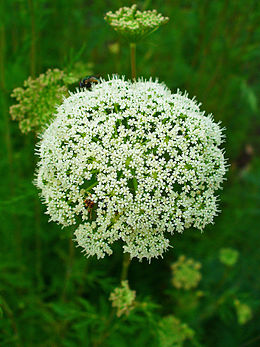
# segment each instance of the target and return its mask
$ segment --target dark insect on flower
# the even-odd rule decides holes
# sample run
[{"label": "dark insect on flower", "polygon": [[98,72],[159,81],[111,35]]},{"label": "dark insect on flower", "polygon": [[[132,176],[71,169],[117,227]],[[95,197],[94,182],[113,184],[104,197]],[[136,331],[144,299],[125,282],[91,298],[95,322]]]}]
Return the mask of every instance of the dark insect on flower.
[{"label": "dark insect on flower", "polygon": [[87,208],[90,216],[91,219],[92,217],[92,210],[94,206],[95,203],[91,200],[89,199],[85,199],[84,202],[85,207]]},{"label": "dark insect on flower", "polygon": [[85,78],[79,82],[80,89],[81,88],[91,89],[93,83],[94,84],[98,84],[100,81],[97,77],[93,76],[89,76]]}]

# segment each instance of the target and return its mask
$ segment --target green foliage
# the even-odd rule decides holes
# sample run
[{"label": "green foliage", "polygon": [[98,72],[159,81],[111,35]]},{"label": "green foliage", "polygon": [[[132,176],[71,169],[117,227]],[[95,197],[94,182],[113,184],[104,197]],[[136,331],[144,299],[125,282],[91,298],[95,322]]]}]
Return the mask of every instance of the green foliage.
[{"label": "green foliage", "polygon": [[[129,269],[129,285],[136,293],[136,307],[126,316],[117,317],[108,296],[120,283],[121,247],[115,247],[113,255],[103,260],[86,259],[71,240],[72,229],[61,229],[53,223],[49,223],[32,183],[35,166],[34,150],[35,142],[33,135],[23,136],[16,123],[10,120],[9,108],[15,101],[9,97],[13,89],[19,87],[30,75],[33,79],[50,68],[57,67],[68,74],[78,60],[84,63],[83,76],[91,69],[96,76],[116,73],[130,75],[128,48],[104,22],[103,15],[110,10],[114,11],[123,6],[129,6],[129,2],[116,0],[110,4],[99,1],[40,0],[36,1],[15,0],[0,2],[0,110],[0,142],[0,235],[0,346],[79,346],[158,347],[162,331],[171,338],[176,325],[193,331],[193,337],[182,342],[184,346],[194,345],[211,347],[246,346],[255,347],[259,345],[260,305],[259,294],[260,280],[257,275],[260,261],[258,245],[260,240],[259,230],[260,216],[259,103],[256,96],[260,93],[259,73],[260,3],[254,0],[228,2],[223,0],[215,1],[140,1],[137,6],[142,10],[155,8],[170,18],[170,22],[137,47],[137,75],[147,77],[156,76],[174,91],[178,87],[189,92],[190,96],[196,95],[202,106],[226,127],[227,151],[230,167],[226,184],[221,194],[220,214],[213,225],[203,233],[193,230],[174,236],[171,242],[176,246],[167,253],[163,259],[153,260],[150,264],[133,261]],[[171,266],[181,254],[202,264],[200,272],[202,276],[197,288],[181,291],[172,285]],[[227,266],[220,261],[220,251],[224,248],[234,249],[240,254],[233,266]],[[162,329],[161,322],[165,322],[169,330]],[[92,66],[87,65],[83,62],[92,62]]]}]

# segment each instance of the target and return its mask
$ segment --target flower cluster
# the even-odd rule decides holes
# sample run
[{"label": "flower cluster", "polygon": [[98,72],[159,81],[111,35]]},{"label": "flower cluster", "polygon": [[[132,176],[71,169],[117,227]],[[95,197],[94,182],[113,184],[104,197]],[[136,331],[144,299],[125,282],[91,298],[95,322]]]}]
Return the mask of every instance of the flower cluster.
[{"label": "flower cluster", "polygon": [[90,90],[81,90],[69,96],[57,109],[57,116],[41,136],[37,152],[40,158],[36,181],[51,220],[66,226],[77,224],[76,240],[88,256],[95,255],[99,258],[112,254],[111,244],[120,239],[124,242],[124,251],[139,259],[162,256],[169,246],[169,241],[166,236],[193,226],[202,230],[207,223],[212,223],[217,211],[217,197],[214,192],[220,188],[226,170],[223,152],[220,148],[223,138],[221,129],[213,120],[211,116],[206,116],[197,103],[179,92],[172,94],[164,85],[157,82],[140,80],[133,83],[115,76],[108,81],[102,80]]},{"label": "flower cluster", "polygon": [[135,42],[152,32],[156,30],[163,24],[168,22],[169,18],[163,16],[155,10],[141,11],[137,10],[137,6],[135,4],[130,7],[123,7],[118,10],[114,13],[110,11],[106,14],[105,19],[113,28],[116,31],[121,35],[128,38],[130,42]]},{"label": "flower cluster", "polygon": [[34,79],[30,77],[24,82],[24,88],[16,88],[10,96],[14,97],[19,103],[10,107],[10,112],[12,119],[18,121],[20,129],[23,133],[27,133],[31,131],[35,131],[37,132],[52,118],[56,108],[56,105],[62,102],[63,97],[68,94],[67,89],[63,82],[64,72],[58,69],[49,69],[45,74],[41,74],[38,78]]},{"label": "flower cluster", "polygon": [[64,97],[69,95],[68,92],[68,85],[72,84],[78,81],[85,73],[89,73],[91,70],[91,65],[78,62],[72,66],[71,70],[66,72],[58,69],[48,70],[44,73],[40,74],[36,79],[29,77],[24,83],[24,87],[14,89],[11,96],[17,99],[18,104],[10,106],[10,113],[13,120],[17,120],[19,122],[19,126],[22,133],[26,133],[33,131],[37,133],[49,123],[54,116],[57,105],[61,103]]},{"label": "flower cluster", "polygon": [[197,262],[196,262],[192,259],[188,259],[183,255],[179,257],[178,261],[173,264],[171,268],[172,268],[173,276],[172,282],[175,287],[179,289],[182,288],[188,290],[197,286],[202,277],[200,272],[201,264]]},{"label": "flower cluster", "polygon": [[222,263],[228,266],[232,266],[236,264],[237,261],[239,256],[239,252],[237,250],[230,248],[222,248],[219,253],[219,258],[221,262]]},{"label": "flower cluster", "polygon": [[128,315],[130,312],[134,307],[135,302],[136,292],[130,289],[128,283],[128,281],[122,281],[121,283],[121,287],[115,288],[113,292],[111,293],[109,298],[112,302],[112,306],[116,308],[117,310],[117,316],[119,317],[123,315]]},{"label": "flower cluster", "polygon": [[165,317],[160,321],[158,330],[159,344],[160,347],[182,347],[184,344],[186,340],[190,340],[193,339],[194,335],[194,331],[186,324],[181,322],[179,319],[172,315],[168,315],[170,316]]}]

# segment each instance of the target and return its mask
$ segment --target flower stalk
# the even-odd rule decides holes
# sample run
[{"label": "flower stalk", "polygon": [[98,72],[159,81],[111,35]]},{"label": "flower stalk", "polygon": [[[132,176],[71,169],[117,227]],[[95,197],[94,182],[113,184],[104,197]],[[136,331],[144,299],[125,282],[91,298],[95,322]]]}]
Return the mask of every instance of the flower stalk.
[{"label": "flower stalk", "polygon": [[136,79],[136,43],[132,43],[134,42],[130,43],[130,50],[131,66],[131,77],[134,82]]},{"label": "flower stalk", "polygon": [[129,267],[131,260],[129,253],[124,253],[123,256],[122,270],[121,275],[121,281],[127,280]]}]

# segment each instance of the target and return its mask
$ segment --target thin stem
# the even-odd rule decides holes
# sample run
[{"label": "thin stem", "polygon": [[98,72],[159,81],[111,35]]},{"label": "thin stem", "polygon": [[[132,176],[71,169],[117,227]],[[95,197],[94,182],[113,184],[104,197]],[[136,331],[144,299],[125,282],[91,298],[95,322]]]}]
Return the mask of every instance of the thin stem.
[{"label": "thin stem", "polygon": [[[115,310],[112,310],[108,319],[106,323],[106,326],[103,333],[100,338],[96,341],[95,341],[93,346],[96,347],[103,345],[104,340],[110,335],[113,328],[115,328],[115,325],[112,326],[111,324],[113,320],[115,317]],[[130,256],[128,253],[124,253],[123,255],[123,259],[121,277],[121,281],[123,281],[127,279],[128,271],[131,260]]]},{"label": "thin stem", "polygon": [[[11,198],[15,196],[16,181],[15,172],[13,164],[13,156],[14,158],[13,150],[11,134],[9,114],[8,111],[8,91],[6,87],[6,57],[6,34],[4,25],[0,25],[0,104],[1,110],[3,117],[3,126],[1,130],[1,136],[3,137],[5,144],[5,151],[7,155],[7,161],[8,168],[6,173],[8,182],[9,190],[11,194]],[[14,238],[16,243],[16,252],[17,256],[21,256],[22,246],[21,234],[20,232],[21,228],[19,218],[16,217],[18,216],[14,214],[13,219],[14,224],[13,229]]]},{"label": "thin stem", "polygon": [[10,187],[13,194],[14,181],[13,172],[13,153],[11,139],[9,121],[9,116],[7,112],[7,105],[6,98],[7,92],[5,84],[5,39],[6,39],[4,26],[1,26],[0,29],[0,90],[2,93],[2,110],[4,117],[5,127],[4,134],[8,160],[9,170]]},{"label": "thin stem", "polygon": [[112,327],[111,324],[112,322],[115,317],[115,310],[111,310],[110,314],[105,324],[105,328],[100,338],[93,342],[93,347],[97,347],[101,345],[103,345],[104,340],[111,334],[111,331],[114,325]]},{"label": "thin stem", "polygon": [[[69,246],[68,252],[68,256],[67,260],[65,278],[63,286],[63,289],[61,293],[61,297],[60,298],[63,303],[67,302],[67,296],[70,282],[72,273],[72,271],[74,260],[75,249],[72,237],[72,235],[71,234],[68,240],[69,242],[68,248]],[[63,320],[56,326],[57,334],[60,338],[64,339],[64,337],[66,333],[69,322],[65,320]]]},{"label": "thin stem", "polygon": [[35,77],[36,69],[36,34],[35,15],[34,0],[28,0],[28,5],[30,13],[31,21],[31,44],[30,57],[31,59],[30,70],[32,77]]},{"label": "thin stem", "polygon": [[132,80],[136,80],[136,43],[130,43],[130,49],[131,65],[131,72]]},{"label": "thin stem", "polygon": [[34,209],[35,217],[35,258],[36,256],[35,263],[35,268],[37,284],[37,289],[40,293],[43,287],[42,268],[42,247],[41,236],[42,232],[41,223],[41,212],[39,200],[36,196],[35,201],[35,207],[34,205],[35,211]]},{"label": "thin stem", "polygon": [[128,253],[124,253],[123,258],[122,270],[121,275],[121,281],[123,281],[127,279],[129,266],[131,261],[130,255]]},{"label": "thin stem", "polygon": [[69,242],[69,253],[66,270],[65,279],[65,280],[61,297],[61,299],[64,303],[65,302],[67,298],[67,292],[72,273],[72,269],[74,260],[75,249],[72,237],[72,235],[70,235]]},{"label": "thin stem", "polygon": [[13,334],[13,339],[15,346],[19,347],[21,346],[19,333],[18,330],[17,325],[15,320],[15,316],[13,312],[6,301],[5,301],[3,297],[1,297],[1,302],[2,302],[1,306],[2,306],[4,312],[9,319],[13,330],[14,336]]}]

